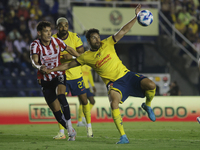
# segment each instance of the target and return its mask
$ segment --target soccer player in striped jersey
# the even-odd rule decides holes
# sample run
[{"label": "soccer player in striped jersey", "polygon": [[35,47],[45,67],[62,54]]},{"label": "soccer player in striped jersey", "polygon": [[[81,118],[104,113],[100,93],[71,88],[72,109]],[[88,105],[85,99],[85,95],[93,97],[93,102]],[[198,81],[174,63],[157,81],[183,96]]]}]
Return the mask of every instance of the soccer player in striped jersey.
[{"label": "soccer player in striped jersey", "polygon": [[[41,69],[45,67],[51,69],[61,64],[60,59],[60,52],[62,51],[66,51],[70,53],[72,55],[77,57],[80,55],[74,49],[67,45],[61,40],[58,38],[51,37],[51,24],[46,21],[42,21],[38,23],[37,27],[37,31],[39,38],[39,39],[33,41],[30,46],[30,57],[32,62],[32,66],[37,69],[38,69],[37,76],[37,77],[40,82],[44,96],[46,102],[52,111],[57,121],[64,127],[68,130],[69,139],[67,140],[71,141],[75,141],[76,132],[72,126],[71,119],[69,104],[68,103],[65,96],[66,86],[66,76],[64,71],[58,71],[52,72],[49,74],[45,74]],[[62,113],[60,109],[61,105],[63,106],[63,111]]]},{"label": "soccer player in striped jersey", "polygon": [[146,97],[146,102],[142,103],[141,107],[146,111],[150,120],[154,121],[156,120],[155,115],[151,107],[151,102],[155,94],[156,86],[154,82],[146,77],[137,73],[132,72],[125,67],[117,55],[114,46],[126,33],[130,30],[137,20],[136,16],[139,12],[141,8],[140,3],[135,10],[136,15],[115,34],[101,41],[99,33],[99,30],[95,29],[89,29],[86,35],[87,40],[91,47],[90,51],[87,51],[75,60],[69,63],[63,64],[55,68],[51,69],[43,68],[42,70],[47,73],[49,73],[53,71],[64,70],[81,65],[87,64],[95,70],[99,74],[106,85],[108,91],[108,95],[112,112],[112,117],[121,137],[117,144],[123,144],[130,143],[125,133],[121,116],[119,108],[119,104],[124,102],[129,96],[140,97]]},{"label": "soccer player in striped jersey", "polygon": [[[79,67],[72,68],[68,70],[65,71],[66,77],[66,92],[70,92],[68,91],[70,90],[73,96],[78,96],[78,98],[80,102],[82,105],[82,109],[86,119],[87,135],[89,137],[93,137],[93,135],[91,123],[91,119],[90,106],[87,100],[87,96],[86,91],[83,80],[81,66],[77,66]],[[54,36],[52,37],[59,38],[66,44],[74,49],[80,54],[82,54],[84,51],[83,44],[79,36],[75,33],[68,31],[68,20],[66,19],[67,18],[61,17],[57,19],[56,23],[58,31],[58,33],[53,35]],[[75,57],[69,54],[67,51],[63,51],[62,53],[61,51],[60,57],[61,63],[64,63],[69,62],[75,59]],[[59,128],[60,130],[56,136],[55,135],[54,139],[63,139],[65,138],[64,129],[61,124],[59,124]]]}]

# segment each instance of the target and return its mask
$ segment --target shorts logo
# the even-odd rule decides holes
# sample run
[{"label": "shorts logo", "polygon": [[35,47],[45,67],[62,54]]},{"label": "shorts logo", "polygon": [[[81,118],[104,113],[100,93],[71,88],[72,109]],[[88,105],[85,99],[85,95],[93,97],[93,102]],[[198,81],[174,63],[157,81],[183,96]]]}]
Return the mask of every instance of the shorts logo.
[{"label": "shorts logo", "polygon": [[58,81],[64,84],[64,76],[63,75],[59,75],[58,77]]}]

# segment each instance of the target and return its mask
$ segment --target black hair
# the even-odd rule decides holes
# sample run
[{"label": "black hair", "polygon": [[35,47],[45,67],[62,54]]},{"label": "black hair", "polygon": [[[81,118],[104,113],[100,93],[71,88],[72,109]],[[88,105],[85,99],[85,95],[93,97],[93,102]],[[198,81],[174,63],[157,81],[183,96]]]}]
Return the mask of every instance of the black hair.
[{"label": "black hair", "polygon": [[95,33],[99,34],[99,30],[94,28],[90,29],[89,29],[86,34],[86,38],[89,40],[90,39],[90,35],[93,33]]},{"label": "black hair", "polygon": [[37,25],[37,31],[42,31],[44,29],[42,28],[51,27],[51,23],[47,21],[40,21]]}]

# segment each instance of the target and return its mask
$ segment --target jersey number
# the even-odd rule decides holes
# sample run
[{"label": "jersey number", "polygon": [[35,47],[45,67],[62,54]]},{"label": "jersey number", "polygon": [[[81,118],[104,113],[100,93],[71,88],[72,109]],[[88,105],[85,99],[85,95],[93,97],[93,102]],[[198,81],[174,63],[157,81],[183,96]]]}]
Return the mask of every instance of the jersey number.
[{"label": "jersey number", "polygon": [[78,86],[80,89],[83,88],[83,83],[84,85],[83,81],[84,80],[80,81],[77,82]]}]

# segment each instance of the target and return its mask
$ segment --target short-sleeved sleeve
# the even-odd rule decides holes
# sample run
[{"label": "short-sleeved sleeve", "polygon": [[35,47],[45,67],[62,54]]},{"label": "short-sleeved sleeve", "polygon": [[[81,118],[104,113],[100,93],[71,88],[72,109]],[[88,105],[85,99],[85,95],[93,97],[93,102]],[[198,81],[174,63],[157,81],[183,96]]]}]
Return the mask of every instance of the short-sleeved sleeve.
[{"label": "short-sleeved sleeve", "polygon": [[77,49],[81,47],[83,47],[83,43],[79,35],[77,33],[75,37],[76,42],[74,43],[76,43],[76,47]]},{"label": "short-sleeved sleeve", "polygon": [[108,43],[112,45],[113,43],[113,45],[117,43],[114,37],[114,36],[115,35],[111,36],[101,41],[104,43]]},{"label": "short-sleeved sleeve", "polygon": [[36,42],[32,42],[30,46],[30,55],[37,54],[39,54],[39,50],[38,45]]},{"label": "short-sleeved sleeve", "polygon": [[61,48],[61,51],[64,51],[67,47],[67,46],[61,39],[57,38],[56,39],[58,43]]},{"label": "short-sleeved sleeve", "polygon": [[86,64],[85,63],[84,58],[84,54],[81,54],[80,56],[76,58],[77,63],[81,64],[82,65]]}]

